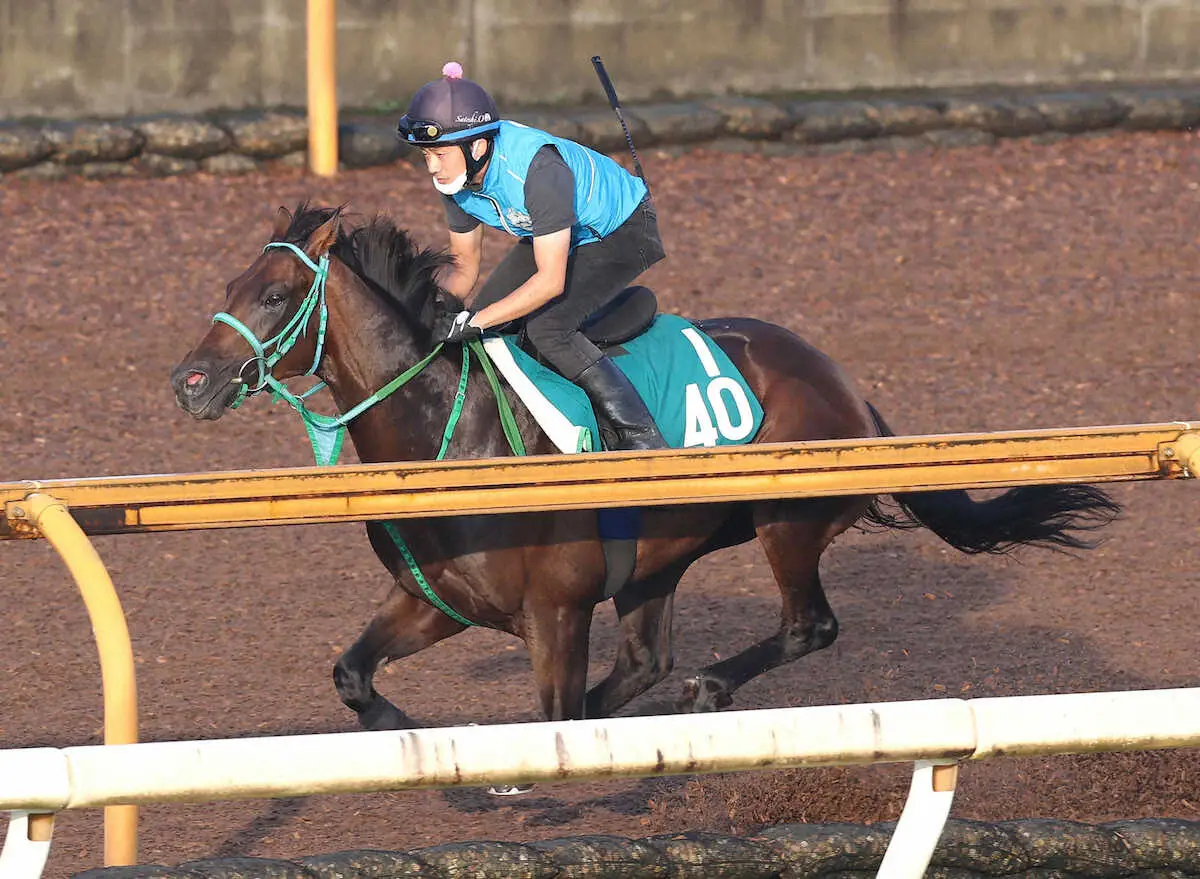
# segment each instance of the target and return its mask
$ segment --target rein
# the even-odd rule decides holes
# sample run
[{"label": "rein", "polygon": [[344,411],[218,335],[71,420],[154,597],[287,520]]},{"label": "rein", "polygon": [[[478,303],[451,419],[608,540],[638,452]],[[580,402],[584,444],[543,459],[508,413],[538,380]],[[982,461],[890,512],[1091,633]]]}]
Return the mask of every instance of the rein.
[{"label": "rein", "polygon": [[[257,383],[252,388],[238,375],[239,392],[229,407],[237,409],[245,399],[271,387],[275,400],[282,399],[294,408],[302,418],[318,465],[325,466],[336,464],[342,448],[348,424],[364,412],[385,399],[422,372],[444,348],[445,343],[438,343],[429,354],[338,417],[313,412],[304,404],[306,398],[327,385],[322,381],[297,396],[270,372],[307,332],[314,312],[318,312],[317,342],[313,362],[304,375],[315,375],[323,358],[328,315],[326,287],[329,271],[329,255],[324,253],[315,264],[302,249],[288,242],[270,242],[264,248],[280,247],[290,249],[314,274],[314,280],[300,308],[279,333],[265,341],[260,341],[246,325],[228,312],[214,314],[213,323],[222,323],[232,328],[249,344],[255,355],[243,364],[242,371],[251,363],[256,363],[259,372]],[[503,431],[513,453],[522,457],[526,450],[513,414],[490,359],[478,339],[462,345],[462,367],[454,401],[435,460],[443,460],[461,416],[467,392],[471,352],[477,356],[495,397]],[[383,526],[397,547],[426,598],[446,615],[463,625],[477,625],[451,609],[433,590],[394,523],[384,521]]]}]

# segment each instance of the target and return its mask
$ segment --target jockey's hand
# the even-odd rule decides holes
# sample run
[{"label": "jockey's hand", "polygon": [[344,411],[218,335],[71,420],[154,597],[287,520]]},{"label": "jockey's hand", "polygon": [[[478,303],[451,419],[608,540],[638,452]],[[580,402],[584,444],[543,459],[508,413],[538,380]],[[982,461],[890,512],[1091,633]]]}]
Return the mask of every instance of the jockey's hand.
[{"label": "jockey's hand", "polygon": [[475,314],[467,309],[456,313],[445,312],[436,318],[433,327],[433,337],[444,342],[461,344],[479,339],[482,334],[482,329],[470,323]]}]

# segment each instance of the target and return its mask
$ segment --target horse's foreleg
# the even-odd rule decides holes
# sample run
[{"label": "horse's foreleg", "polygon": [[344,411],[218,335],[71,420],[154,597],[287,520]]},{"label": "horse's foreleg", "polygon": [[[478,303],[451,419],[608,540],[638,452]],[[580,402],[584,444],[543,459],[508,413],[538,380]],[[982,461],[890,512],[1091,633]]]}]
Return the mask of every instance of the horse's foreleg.
[{"label": "horse's foreleg", "polygon": [[342,701],[357,714],[360,725],[369,730],[400,729],[420,726],[416,722],[376,691],[373,685],[374,674],[381,663],[413,654],[449,636],[462,631],[465,627],[398,587],[394,587],[388,598],[354,644],[340,656],[333,669],[334,684]]},{"label": "horse's foreleg", "polygon": [[683,696],[676,705],[683,712],[716,711],[731,704],[733,692],[748,681],[767,671],[832,644],[838,633],[837,621],[823,591],[818,570],[820,556],[835,536],[855,522],[864,507],[861,499],[824,501],[776,502],[757,505],[755,512],[756,530],[781,591],[782,603],[780,628],[776,633],[730,658],[706,667],[685,681]]},{"label": "horse's foreleg", "polygon": [[613,668],[609,675],[588,692],[586,698],[586,718],[606,717],[665,678],[671,671],[674,663],[671,632],[674,591],[687,566],[683,564],[660,573],[617,594],[614,603],[620,623],[620,640]]},{"label": "horse's foreleg", "polygon": [[533,673],[541,705],[547,720],[583,719],[588,659],[588,641],[592,611],[592,607],[582,608],[549,605],[532,609],[524,626],[523,636],[529,651]]}]

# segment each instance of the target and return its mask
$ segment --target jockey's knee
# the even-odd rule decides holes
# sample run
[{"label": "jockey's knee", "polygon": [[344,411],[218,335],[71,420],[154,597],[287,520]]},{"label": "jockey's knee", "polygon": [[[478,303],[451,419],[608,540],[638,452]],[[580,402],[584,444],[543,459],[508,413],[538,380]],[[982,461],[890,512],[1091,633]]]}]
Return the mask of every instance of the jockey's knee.
[{"label": "jockey's knee", "polygon": [[535,325],[536,321],[527,324],[527,337],[534,348],[557,372],[571,381],[596,361],[600,355],[599,349],[576,328],[564,328],[560,326]]}]

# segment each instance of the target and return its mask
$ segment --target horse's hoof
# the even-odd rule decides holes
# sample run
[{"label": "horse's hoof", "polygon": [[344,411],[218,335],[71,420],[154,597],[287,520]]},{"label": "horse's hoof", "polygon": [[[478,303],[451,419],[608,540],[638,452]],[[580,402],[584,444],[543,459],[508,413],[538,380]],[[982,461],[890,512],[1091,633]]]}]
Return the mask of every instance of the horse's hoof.
[{"label": "horse's hoof", "polygon": [[495,796],[503,796],[503,797],[523,795],[533,790],[534,784],[516,785],[501,784],[492,786],[487,789],[488,794]]},{"label": "horse's hoof", "polygon": [[421,728],[421,724],[387,701],[379,699],[359,715],[360,724],[364,729],[375,731],[415,729]]},{"label": "horse's hoof", "polygon": [[706,713],[715,712],[731,705],[733,700],[724,683],[716,679],[699,675],[684,680],[683,695],[675,705],[680,713]]}]

